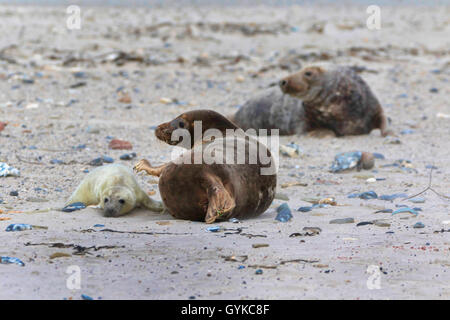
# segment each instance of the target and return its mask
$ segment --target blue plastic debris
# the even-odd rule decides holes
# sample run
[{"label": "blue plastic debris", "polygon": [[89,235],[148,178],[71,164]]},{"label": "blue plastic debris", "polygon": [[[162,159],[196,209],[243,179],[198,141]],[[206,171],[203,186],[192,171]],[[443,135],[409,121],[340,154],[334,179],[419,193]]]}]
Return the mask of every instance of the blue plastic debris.
[{"label": "blue plastic debris", "polygon": [[238,269],[243,269],[246,267],[242,265],[240,265],[239,264]]},{"label": "blue plastic debris", "polygon": [[11,176],[18,177],[20,176],[20,172],[18,169],[14,168],[3,162],[0,162],[0,177],[4,177]]},{"label": "blue plastic debris", "polygon": [[377,153],[372,153],[375,159],[377,159],[384,160],[385,158],[383,154]]},{"label": "blue plastic debris", "polygon": [[297,209],[297,211],[304,212],[308,212],[312,210],[314,208],[311,206],[307,207],[301,207]]},{"label": "blue plastic debris", "polygon": [[255,274],[259,275],[263,274],[263,270],[261,269],[257,269],[255,272]]},{"label": "blue plastic debris", "polygon": [[0,264],[16,264],[20,266],[25,266],[25,265],[21,260],[17,258],[4,256],[0,256]]},{"label": "blue plastic debris", "polygon": [[105,225],[101,224],[96,224],[92,227],[105,227]]},{"label": "blue plastic debris", "polygon": [[77,202],[70,204],[63,208],[62,211],[65,212],[72,212],[78,210],[80,210],[86,208],[86,205],[84,203],[80,202]]},{"label": "blue plastic debris", "polygon": [[212,227],[208,227],[206,230],[210,232],[218,232],[220,230],[220,226],[214,226]]},{"label": "blue plastic debris", "polygon": [[241,221],[239,219],[235,218],[230,218],[228,221],[232,223],[238,223]]},{"label": "blue plastic debris", "polygon": [[93,298],[85,294],[81,294],[81,298],[84,300],[95,300]]},{"label": "blue plastic debris", "polygon": [[7,232],[16,231],[32,230],[32,226],[28,224],[10,224],[6,229]]},{"label": "blue plastic debris", "polygon": [[367,200],[370,199],[377,199],[378,197],[378,195],[373,191],[366,191],[368,192],[358,193],[348,195],[348,198],[358,198]]},{"label": "blue plastic debris", "polygon": [[362,152],[360,151],[353,151],[355,152],[350,152],[340,153],[336,155],[334,161],[331,166],[330,171],[334,173],[352,169],[357,167],[360,164],[362,156]]},{"label": "blue plastic debris", "polygon": [[293,216],[292,217],[291,211],[287,203],[284,203],[276,209],[278,213],[275,219],[276,220],[282,222],[286,222],[290,220]]},{"label": "blue plastic debris", "polygon": [[411,199],[408,201],[415,203],[423,203],[425,202],[425,198],[421,197],[416,197]]},{"label": "blue plastic debris", "polygon": [[407,207],[403,207],[401,208],[396,210],[391,214],[394,215],[399,213],[403,213],[408,212],[417,216],[419,214],[415,209]]},{"label": "blue plastic debris", "polygon": [[390,201],[394,200],[398,198],[404,198],[408,197],[407,194],[401,193],[395,193],[397,194],[387,195],[382,195],[377,198],[380,200]]}]

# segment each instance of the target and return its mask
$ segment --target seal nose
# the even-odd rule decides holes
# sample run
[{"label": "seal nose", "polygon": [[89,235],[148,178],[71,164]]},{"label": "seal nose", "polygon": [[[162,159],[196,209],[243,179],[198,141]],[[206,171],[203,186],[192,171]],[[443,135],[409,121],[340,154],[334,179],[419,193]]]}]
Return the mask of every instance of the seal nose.
[{"label": "seal nose", "polygon": [[283,79],[279,81],[279,85],[281,89],[283,92],[287,89],[288,83],[289,82],[285,79]]}]

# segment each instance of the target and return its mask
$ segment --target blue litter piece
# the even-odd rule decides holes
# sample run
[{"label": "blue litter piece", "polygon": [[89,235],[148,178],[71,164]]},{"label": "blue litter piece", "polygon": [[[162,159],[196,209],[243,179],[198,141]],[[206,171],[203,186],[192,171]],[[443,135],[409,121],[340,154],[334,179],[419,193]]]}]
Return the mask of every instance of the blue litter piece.
[{"label": "blue litter piece", "polygon": [[347,197],[350,198],[358,198],[367,200],[370,199],[377,199],[378,197],[378,195],[373,191],[367,191],[367,192],[351,194]]},{"label": "blue litter piece", "polygon": [[407,196],[407,194],[401,193],[395,193],[397,194],[387,195],[382,195],[377,198],[380,200],[391,201],[396,199],[397,198],[406,198]]},{"label": "blue litter piece", "polygon": [[105,227],[105,225],[101,224],[96,224],[92,227]]},{"label": "blue litter piece", "polygon": [[84,300],[95,300],[93,298],[85,294],[81,294],[81,298]]},{"label": "blue litter piece", "polygon": [[243,269],[246,267],[242,265],[240,265],[239,264],[238,269]]},{"label": "blue litter piece", "polygon": [[28,224],[10,224],[6,229],[7,232],[16,231],[32,230],[32,226]]},{"label": "blue litter piece", "polygon": [[220,230],[220,226],[214,226],[212,227],[208,227],[206,230],[210,232],[218,232]]},{"label": "blue litter piece", "polygon": [[350,152],[340,153],[336,155],[334,161],[331,166],[330,171],[334,173],[343,171],[355,168],[361,160],[362,156],[362,152],[360,151],[353,151],[355,152]]},{"label": "blue litter piece", "polygon": [[257,269],[255,272],[255,274],[259,275],[263,274],[263,270],[261,269]]},{"label": "blue litter piece", "polygon": [[84,203],[80,202],[77,202],[70,204],[63,208],[62,211],[65,212],[72,212],[78,210],[80,210],[86,208],[86,205]]},{"label": "blue litter piece", "polygon": [[419,213],[415,210],[412,208],[407,207],[403,207],[399,209],[394,211],[392,214],[393,215],[400,213],[408,212],[413,214],[417,216]]},{"label": "blue litter piece", "polygon": [[16,264],[20,266],[25,266],[25,264],[19,259],[14,257],[0,256],[0,264]]},{"label": "blue litter piece", "polygon": [[308,212],[312,210],[314,208],[311,206],[307,207],[302,207],[298,208],[297,212],[298,211],[303,212]]},{"label": "blue litter piece", "polygon": [[278,213],[275,219],[276,220],[282,222],[286,222],[290,220],[293,216],[292,217],[291,211],[287,203],[284,203],[276,209]]},{"label": "blue litter piece", "polygon": [[239,219],[235,218],[230,218],[228,221],[232,223],[238,223],[241,221]]}]

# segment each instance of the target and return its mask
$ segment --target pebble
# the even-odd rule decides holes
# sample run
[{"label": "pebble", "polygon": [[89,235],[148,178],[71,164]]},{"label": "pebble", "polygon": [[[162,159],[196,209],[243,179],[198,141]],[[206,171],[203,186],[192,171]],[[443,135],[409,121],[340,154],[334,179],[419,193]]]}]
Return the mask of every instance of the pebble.
[{"label": "pebble", "polygon": [[376,220],[372,221],[374,225],[375,225],[379,227],[389,227],[392,225],[384,220]]},{"label": "pebble", "polygon": [[355,223],[354,218],[343,218],[341,219],[334,219],[329,222],[331,224],[340,224]]},{"label": "pebble", "polygon": [[115,150],[131,150],[133,147],[131,143],[124,140],[114,139],[112,140],[111,140],[109,144],[109,148]]},{"label": "pebble", "polygon": [[347,197],[350,198],[358,198],[367,200],[370,199],[377,199],[378,197],[378,195],[373,191],[367,191],[367,192],[351,194]]},{"label": "pebble", "polygon": [[403,213],[407,212],[413,214],[417,216],[419,214],[416,209],[416,208],[403,207],[401,208],[396,210],[391,214],[394,215],[399,213]]},{"label": "pebble", "polygon": [[356,225],[357,226],[372,225],[373,225],[373,222],[365,221],[363,222],[361,222]]},{"label": "pebble", "polygon": [[9,232],[22,231],[28,230],[32,230],[32,226],[28,224],[10,224],[6,229],[5,231]]},{"label": "pebble", "polygon": [[423,203],[425,202],[425,198],[421,197],[416,197],[408,200],[411,202],[416,203]]},{"label": "pebble", "polygon": [[120,159],[123,160],[131,160],[135,158],[136,158],[137,154],[136,156],[136,153],[132,152],[134,153],[127,153],[120,156]]},{"label": "pebble", "polygon": [[72,212],[78,210],[80,210],[86,208],[86,205],[83,203],[79,202],[75,202],[67,206],[62,209],[63,212]]},{"label": "pebble", "polygon": [[407,194],[401,193],[394,193],[396,194],[388,195],[382,195],[377,198],[380,200],[391,201],[396,199],[399,198],[404,198],[408,197]]},{"label": "pebble", "polygon": [[414,228],[423,228],[426,226],[421,222],[416,222],[413,227]]},{"label": "pebble", "polygon": [[19,195],[18,191],[11,191],[10,194],[10,196],[18,196]]}]

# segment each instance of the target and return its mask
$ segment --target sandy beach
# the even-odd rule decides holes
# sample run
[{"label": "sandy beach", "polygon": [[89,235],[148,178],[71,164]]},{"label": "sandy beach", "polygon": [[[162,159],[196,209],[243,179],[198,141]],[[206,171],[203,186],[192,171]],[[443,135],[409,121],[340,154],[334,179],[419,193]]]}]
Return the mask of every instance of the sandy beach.
[{"label": "sandy beach", "polygon": [[[450,8],[446,6],[421,7],[404,5],[381,7],[381,30],[368,30],[366,5],[326,5],[260,6],[107,7],[81,6],[81,29],[69,30],[65,6],[0,6],[0,122],[8,122],[0,134],[0,161],[20,170],[20,177],[0,177],[0,256],[18,257],[26,266],[0,264],[0,299],[82,299],[82,293],[96,299],[450,299],[450,37]],[[96,168],[88,163],[105,155],[131,168],[142,157],[157,165],[169,161],[172,148],[156,139],[154,127],[192,109],[211,109],[229,116],[254,95],[307,64],[325,63],[355,66],[381,102],[395,135],[383,139],[377,129],[368,135],[337,138],[317,138],[301,135],[280,137],[280,144],[296,143],[301,149],[299,157],[280,156],[277,191],[281,194],[264,214],[254,219],[213,224],[223,228],[218,232],[207,232],[205,223],[176,220],[169,215],[139,209],[121,218],[105,218],[95,207],[68,213],[59,210],[87,172]],[[357,150],[383,154],[372,170],[332,173],[328,171],[336,153]],[[379,195],[405,194],[409,197],[425,190],[432,170],[431,189],[420,195],[423,201],[414,203],[401,197],[391,201],[348,198],[349,194],[374,191]],[[160,201],[157,178],[138,173],[138,183]],[[297,208],[312,205],[306,200],[334,197],[338,205],[301,212]],[[275,221],[276,207],[287,202],[294,217],[286,223]],[[108,146],[113,137],[131,142],[133,150],[112,150]],[[375,213],[385,209],[398,210],[400,205],[420,208],[417,216],[409,213]],[[12,222],[44,227],[18,232],[4,231]],[[74,267],[81,272],[80,289],[68,285]],[[120,156],[133,151],[138,155],[131,161],[120,160]],[[352,223],[330,224],[333,219],[354,218]],[[321,228],[319,234],[305,234],[304,227]],[[420,221],[424,228],[412,227]],[[296,181],[303,185],[288,186]]]}]

